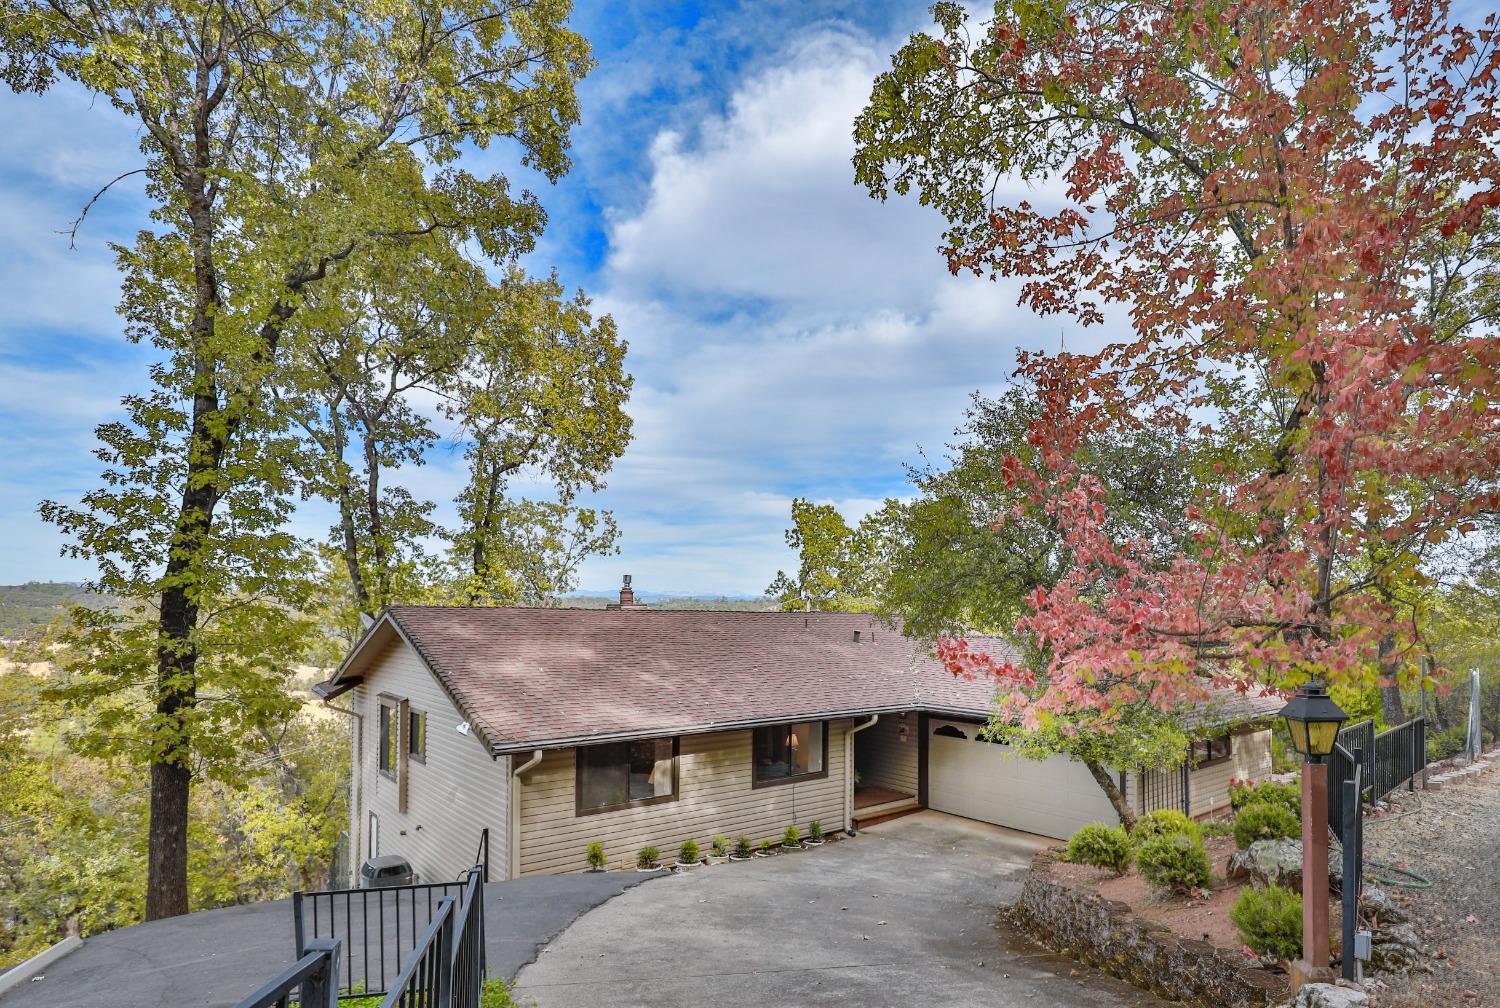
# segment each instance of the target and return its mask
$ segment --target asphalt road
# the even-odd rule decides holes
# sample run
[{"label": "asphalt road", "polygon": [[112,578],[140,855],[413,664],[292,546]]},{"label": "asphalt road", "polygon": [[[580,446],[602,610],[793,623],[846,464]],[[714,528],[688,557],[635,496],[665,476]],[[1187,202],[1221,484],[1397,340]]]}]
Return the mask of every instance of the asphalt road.
[{"label": "asphalt road", "polygon": [[1016,899],[1039,839],[931,811],[889,822],[820,849],[692,871],[630,891],[584,916],[552,942],[517,978],[517,1002],[542,1008],[772,1008],[829,1005],[892,1008],[926,1005],[1026,1008],[1061,1005],[1083,1008],[1159,1008],[1163,1002],[1128,985],[1022,943],[999,926],[997,908]]},{"label": "asphalt road", "polygon": [[[295,960],[290,900],[202,912],[127,928],[87,939],[82,947],[50,967],[43,976],[0,996],[0,1008],[224,1008],[236,1003]],[[510,978],[537,955],[539,949],[582,914],[631,887],[656,876],[615,872],[531,877],[487,886],[485,913],[487,961],[491,975]]]}]

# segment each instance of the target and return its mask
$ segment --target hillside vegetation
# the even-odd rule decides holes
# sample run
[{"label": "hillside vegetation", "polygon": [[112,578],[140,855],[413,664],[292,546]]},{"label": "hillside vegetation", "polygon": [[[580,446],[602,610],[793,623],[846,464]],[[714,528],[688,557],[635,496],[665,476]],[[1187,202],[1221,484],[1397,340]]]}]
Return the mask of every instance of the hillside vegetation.
[{"label": "hillside vegetation", "polygon": [[28,629],[44,625],[54,619],[72,605],[79,605],[92,609],[111,608],[117,606],[113,599],[87,590],[78,585],[64,582],[28,582],[23,584],[0,586],[0,637],[13,637],[25,633]]}]

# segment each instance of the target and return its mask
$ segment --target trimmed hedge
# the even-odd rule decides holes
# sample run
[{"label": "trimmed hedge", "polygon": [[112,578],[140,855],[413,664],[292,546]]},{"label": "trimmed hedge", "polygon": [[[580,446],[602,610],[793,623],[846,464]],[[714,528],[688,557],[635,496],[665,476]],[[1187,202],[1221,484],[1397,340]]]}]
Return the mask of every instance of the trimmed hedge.
[{"label": "trimmed hedge", "polygon": [[1179,810],[1171,809],[1157,809],[1141,817],[1132,829],[1131,838],[1138,844],[1143,844],[1157,837],[1179,834],[1201,842],[1202,836],[1202,827]]},{"label": "trimmed hedge", "polygon": [[1298,817],[1279,804],[1256,801],[1244,806],[1235,817],[1234,834],[1238,849],[1248,848],[1255,841],[1268,839],[1297,838],[1301,836],[1301,824]]},{"label": "trimmed hedge", "polygon": [[1137,866],[1142,876],[1155,887],[1176,892],[1184,892],[1208,886],[1212,878],[1211,866],[1201,840],[1183,833],[1169,833],[1154,837],[1141,846],[1136,856]]},{"label": "trimmed hedge", "polygon": [[1117,874],[1123,874],[1133,858],[1133,848],[1129,837],[1123,828],[1108,826],[1102,823],[1087,824],[1075,832],[1068,841],[1066,859],[1070,862],[1091,865],[1110,869]]},{"label": "trimmed hedge", "polygon": [[1245,945],[1258,954],[1273,956],[1280,960],[1296,960],[1302,953],[1302,899],[1299,893],[1276,885],[1263,888],[1246,887],[1229,913],[1230,921],[1236,926]]},{"label": "trimmed hedge", "polygon": [[1232,807],[1237,811],[1253,803],[1260,802],[1282,806],[1300,818],[1301,808],[1301,790],[1296,784],[1267,781],[1260,784],[1240,785],[1230,786],[1229,795]]}]

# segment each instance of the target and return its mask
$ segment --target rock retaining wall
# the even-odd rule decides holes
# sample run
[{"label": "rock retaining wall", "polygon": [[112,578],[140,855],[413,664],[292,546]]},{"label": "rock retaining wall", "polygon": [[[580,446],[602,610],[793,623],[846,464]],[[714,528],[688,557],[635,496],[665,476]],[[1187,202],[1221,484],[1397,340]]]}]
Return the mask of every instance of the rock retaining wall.
[{"label": "rock retaining wall", "polygon": [[1048,947],[1103,970],[1162,997],[1208,1008],[1259,1008],[1288,998],[1287,978],[1253,966],[1249,958],[1237,950],[1219,949],[1205,942],[1184,938],[1160,925],[1136,916],[1126,904],[1104,899],[1096,893],[1074,888],[1053,877],[1054,854],[1046,850],[1036,855],[1021,896],[1011,912],[1016,925]]}]

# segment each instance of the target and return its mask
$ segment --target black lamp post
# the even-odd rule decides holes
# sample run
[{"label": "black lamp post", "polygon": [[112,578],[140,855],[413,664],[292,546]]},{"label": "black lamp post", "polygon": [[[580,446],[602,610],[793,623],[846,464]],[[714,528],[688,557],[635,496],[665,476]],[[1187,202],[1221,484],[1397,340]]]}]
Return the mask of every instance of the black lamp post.
[{"label": "black lamp post", "polygon": [[1306,762],[1321,763],[1332,753],[1342,724],[1348,720],[1348,715],[1335,703],[1321,683],[1311,680],[1301,686],[1290,702],[1277,715],[1286,719],[1293,746]]},{"label": "black lamp post", "polygon": [[1331,699],[1322,683],[1311,681],[1300,687],[1294,697],[1278,714],[1286,720],[1293,746],[1304,758],[1302,775],[1303,925],[1303,961],[1293,965],[1293,990],[1302,983],[1333,978],[1328,963],[1329,941],[1328,856],[1328,768],[1325,761],[1335,748],[1340,728],[1349,716]]}]

